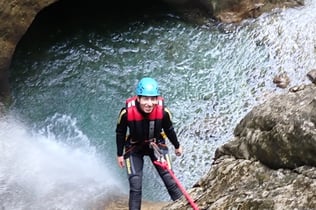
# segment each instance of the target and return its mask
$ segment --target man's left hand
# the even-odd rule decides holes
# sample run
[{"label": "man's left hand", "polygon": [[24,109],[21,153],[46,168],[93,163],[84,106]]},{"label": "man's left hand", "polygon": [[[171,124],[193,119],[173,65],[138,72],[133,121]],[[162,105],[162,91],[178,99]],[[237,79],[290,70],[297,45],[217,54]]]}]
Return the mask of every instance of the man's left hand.
[{"label": "man's left hand", "polygon": [[175,152],[176,156],[181,156],[183,152],[182,150],[182,146],[180,145],[178,149],[175,149]]}]

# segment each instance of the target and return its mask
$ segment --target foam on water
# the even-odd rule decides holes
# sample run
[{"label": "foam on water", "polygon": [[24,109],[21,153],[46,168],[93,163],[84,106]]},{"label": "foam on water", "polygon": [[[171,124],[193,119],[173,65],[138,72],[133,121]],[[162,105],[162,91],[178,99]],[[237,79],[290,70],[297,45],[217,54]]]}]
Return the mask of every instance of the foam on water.
[{"label": "foam on water", "polygon": [[[0,208],[8,210],[25,209],[85,209],[90,208],[98,202],[106,199],[107,195],[115,190],[122,189],[114,179],[109,168],[98,156],[94,149],[87,146],[72,146],[56,139],[52,136],[48,137],[39,133],[32,133],[29,128],[22,123],[8,116],[0,119]],[[78,142],[81,138],[86,140],[84,136],[74,136]]]}]

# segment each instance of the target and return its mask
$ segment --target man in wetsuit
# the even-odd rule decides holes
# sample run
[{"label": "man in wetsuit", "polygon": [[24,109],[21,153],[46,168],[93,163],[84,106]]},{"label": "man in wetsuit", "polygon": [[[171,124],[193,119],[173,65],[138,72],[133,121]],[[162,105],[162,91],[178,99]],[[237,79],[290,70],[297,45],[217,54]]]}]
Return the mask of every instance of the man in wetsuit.
[{"label": "man in wetsuit", "polygon": [[[143,157],[148,155],[152,163],[157,160],[154,150],[151,146],[151,143],[155,143],[159,148],[169,166],[171,166],[165,139],[168,138],[175,148],[175,154],[179,157],[182,153],[182,148],[179,143],[173,127],[169,110],[164,106],[162,97],[160,96],[157,82],[151,78],[146,77],[140,80],[136,88],[136,96],[127,99],[126,103],[126,107],[122,109],[119,115],[116,131],[117,157],[118,165],[122,168],[126,165],[130,188],[129,201],[129,210],[139,210],[141,207],[142,191]],[[182,196],[182,193],[169,173],[169,172],[154,164],[154,165],[165,185],[172,200],[176,200]],[[126,139],[127,130],[129,130],[129,134]],[[124,150],[125,150],[125,154],[123,155]]]}]

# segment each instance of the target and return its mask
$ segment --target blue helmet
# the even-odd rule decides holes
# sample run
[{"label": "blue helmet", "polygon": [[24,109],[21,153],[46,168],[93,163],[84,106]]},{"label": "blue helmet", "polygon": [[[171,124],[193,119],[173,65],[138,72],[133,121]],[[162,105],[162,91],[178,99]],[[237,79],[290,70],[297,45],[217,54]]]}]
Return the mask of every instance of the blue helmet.
[{"label": "blue helmet", "polygon": [[147,77],[145,77],[140,80],[136,88],[136,94],[140,96],[158,96],[160,95],[158,87],[158,83],[154,79]]}]

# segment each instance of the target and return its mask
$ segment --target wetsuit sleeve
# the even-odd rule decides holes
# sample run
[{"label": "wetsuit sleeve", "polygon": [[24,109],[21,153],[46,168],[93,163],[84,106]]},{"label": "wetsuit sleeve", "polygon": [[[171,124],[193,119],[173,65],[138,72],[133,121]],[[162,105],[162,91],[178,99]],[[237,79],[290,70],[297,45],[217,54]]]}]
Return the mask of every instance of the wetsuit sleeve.
[{"label": "wetsuit sleeve", "polygon": [[123,154],[125,140],[127,129],[127,115],[126,110],[124,107],[120,112],[117,123],[116,132],[116,140],[117,152],[117,156],[122,156]]},{"label": "wetsuit sleeve", "polygon": [[164,110],[164,115],[162,125],[162,127],[165,133],[170,141],[177,150],[180,146],[180,144],[178,140],[177,136],[174,130],[173,124],[171,120],[171,115],[170,111],[166,108]]}]

